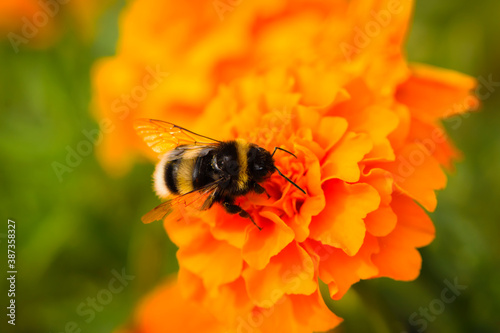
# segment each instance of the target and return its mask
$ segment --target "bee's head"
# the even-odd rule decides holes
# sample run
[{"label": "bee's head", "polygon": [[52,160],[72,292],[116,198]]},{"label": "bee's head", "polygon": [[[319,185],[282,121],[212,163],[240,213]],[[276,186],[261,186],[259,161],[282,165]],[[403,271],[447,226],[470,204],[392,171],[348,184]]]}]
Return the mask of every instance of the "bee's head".
[{"label": "bee's head", "polygon": [[255,145],[252,145],[249,150],[247,155],[248,157],[248,174],[254,181],[258,183],[264,180],[276,171],[275,170],[274,160],[270,152],[263,148],[259,147]]},{"label": "bee's head", "polygon": [[276,146],[272,154],[266,150],[253,144],[249,150],[248,155],[248,162],[249,174],[252,179],[258,183],[265,179],[276,171],[281,176],[306,195],[306,192],[295,183],[287,177],[275,166],[273,156],[276,151],[279,150],[283,151],[297,158],[294,154],[284,149]]}]

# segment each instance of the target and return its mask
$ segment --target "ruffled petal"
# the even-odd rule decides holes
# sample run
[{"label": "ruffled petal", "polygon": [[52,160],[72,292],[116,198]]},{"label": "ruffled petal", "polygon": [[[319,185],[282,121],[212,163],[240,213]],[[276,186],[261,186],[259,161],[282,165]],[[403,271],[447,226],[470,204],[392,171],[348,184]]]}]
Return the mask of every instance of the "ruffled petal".
[{"label": "ruffled petal", "polygon": [[243,265],[243,260],[241,257],[241,251],[224,241],[219,241],[213,238],[212,234],[208,233],[194,241],[188,246],[181,247],[177,253],[177,257],[181,266],[201,277],[204,285],[209,290],[217,287],[223,284],[234,281],[240,276]]},{"label": "ruffled petal", "polygon": [[421,257],[416,248],[424,246],[430,243],[434,238],[435,230],[431,220],[423,210],[411,199],[404,195],[394,195],[391,205],[398,218],[396,228],[388,235],[379,239],[380,252],[372,257],[373,261],[379,269],[379,276],[385,276],[400,280],[412,280],[416,278],[420,272],[421,262]]},{"label": "ruffled petal", "polygon": [[323,243],[340,249],[350,256],[355,255],[363,244],[366,228],[363,220],[369,212],[371,212],[378,208],[380,201],[380,197],[377,191],[372,187],[366,184],[347,184],[338,180],[332,180],[325,183],[323,187],[326,197],[326,205],[324,210],[317,216],[313,218],[310,226],[311,234],[311,238],[322,242]]},{"label": "ruffled petal", "polygon": [[243,272],[243,276],[246,282],[247,288],[249,295],[256,305],[263,307],[270,307],[285,294],[303,294],[308,295],[314,292],[317,288],[317,283],[315,278],[313,261],[305,250],[295,242],[293,242],[271,259],[268,265],[263,270],[257,270],[250,267],[246,268]]},{"label": "ruffled petal", "polygon": [[352,132],[348,132],[343,138],[332,150],[326,157],[322,167],[322,173],[323,181],[336,178],[349,182],[355,182],[359,180],[360,174],[360,169],[358,164],[367,153],[372,149],[373,145],[367,134],[356,134]]},{"label": "ruffled petal", "polygon": [[349,256],[344,252],[336,248],[331,247],[327,245],[315,243],[310,243],[309,248],[313,249],[318,254],[320,262],[319,265],[319,276],[321,280],[328,284],[331,297],[334,299],[340,299],[352,285],[362,279],[367,279],[376,276],[378,272],[378,268],[372,261],[372,255],[380,250],[375,236],[367,235],[363,244],[359,251],[353,256]]},{"label": "ruffled petal", "polygon": [[396,225],[397,217],[390,206],[392,199],[393,186],[394,182],[391,173],[385,170],[378,168],[373,168],[367,174],[363,173],[361,181],[370,185],[377,190],[381,198],[380,205],[378,209],[367,214],[366,218],[364,219],[367,232],[374,236],[384,236],[393,230]]},{"label": "ruffled petal", "polygon": [[412,143],[407,145],[399,151],[397,153],[396,161],[387,164],[385,168],[393,173],[396,187],[404,193],[418,201],[425,208],[429,211],[434,211],[437,204],[435,190],[442,189],[446,186],[447,179],[441,167],[434,157],[430,156],[422,145]]},{"label": "ruffled petal", "polygon": [[[257,229],[256,227],[249,230],[246,241],[242,250],[242,256],[245,261],[251,267],[258,270],[264,268],[269,262],[272,256],[277,254],[293,241],[294,237],[294,232],[274,213],[270,211],[264,211],[260,213],[261,218],[256,221],[262,228],[262,230]],[[234,223],[238,223],[236,218]]]},{"label": "ruffled petal", "polygon": [[292,306],[293,312],[293,316],[304,328],[303,332],[311,332],[309,331],[320,332],[327,331],[338,325],[342,322],[342,319],[332,313],[326,305],[318,291],[310,295],[293,295],[289,296]]},{"label": "ruffled petal", "polygon": [[463,74],[454,71],[441,69],[426,65],[419,64],[411,67],[411,75],[409,79],[399,87],[396,93],[396,99],[401,103],[407,105],[411,112],[412,116],[422,121],[432,123],[439,119],[462,113],[469,110],[478,108],[478,100],[470,93],[476,86],[476,81],[472,78]]},{"label": "ruffled petal", "polygon": [[185,299],[181,294],[174,280],[172,279],[163,284],[142,301],[135,316],[134,332],[151,333],[184,332],[188,333],[195,332],[206,332],[213,333],[220,332],[223,328],[207,310],[199,306],[199,304],[189,299]]}]

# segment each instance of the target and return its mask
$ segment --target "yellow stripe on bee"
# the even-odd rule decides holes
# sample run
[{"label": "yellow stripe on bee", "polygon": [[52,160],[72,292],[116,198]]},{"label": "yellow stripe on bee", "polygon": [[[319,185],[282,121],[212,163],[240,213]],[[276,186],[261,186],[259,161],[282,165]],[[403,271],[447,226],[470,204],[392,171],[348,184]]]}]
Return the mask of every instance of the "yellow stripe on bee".
[{"label": "yellow stripe on bee", "polygon": [[166,184],[165,175],[165,171],[171,152],[167,152],[161,159],[157,165],[153,176],[154,182],[154,188],[156,193],[159,197],[164,199],[170,196],[171,193]]},{"label": "yellow stripe on bee", "polygon": [[195,166],[196,160],[200,152],[196,149],[192,150],[188,150],[184,153],[180,162],[177,174],[175,177],[176,181],[177,188],[180,195],[190,192],[194,189],[193,184],[193,171]]},{"label": "yellow stripe on bee", "polygon": [[249,150],[249,146],[248,142],[242,139],[236,139],[237,152],[238,156],[239,170],[239,177],[238,175],[237,185],[239,189],[245,189],[247,185],[248,179],[248,171],[247,173],[248,165],[248,159],[247,155]]}]

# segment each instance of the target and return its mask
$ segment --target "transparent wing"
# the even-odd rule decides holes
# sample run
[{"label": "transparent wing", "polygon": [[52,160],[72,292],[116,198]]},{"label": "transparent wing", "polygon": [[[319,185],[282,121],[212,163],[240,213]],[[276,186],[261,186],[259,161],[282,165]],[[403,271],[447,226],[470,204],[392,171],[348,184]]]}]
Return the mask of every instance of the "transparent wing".
[{"label": "transparent wing", "polygon": [[221,142],[220,141],[201,135],[195,133],[184,128],[168,122],[152,119],[138,119],[134,121],[134,128],[139,136],[141,137],[152,150],[160,154],[165,153],[181,145],[191,145],[196,148],[200,148],[201,146],[214,145]]},{"label": "transparent wing", "polygon": [[183,195],[171,198],[159,205],[142,217],[143,223],[150,223],[158,220],[162,220],[166,219],[176,221],[182,219],[185,215],[189,215],[210,208],[214,201],[214,200],[218,186],[221,180],[218,180],[207,185],[200,189],[192,191]]},{"label": "transparent wing", "polygon": [[189,156],[194,156],[197,158],[205,156],[216,147],[212,145],[184,145],[177,147],[164,157],[167,161],[171,161],[176,160],[180,158],[186,158],[184,153],[188,152],[195,153]]},{"label": "transparent wing", "polygon": [[163,220],[165,217],[173,212],[173,208],[171,204],[171,200],[167,200],[150,211],[142,217],[143,224],[144,223],[149,223],[160,220]]}]

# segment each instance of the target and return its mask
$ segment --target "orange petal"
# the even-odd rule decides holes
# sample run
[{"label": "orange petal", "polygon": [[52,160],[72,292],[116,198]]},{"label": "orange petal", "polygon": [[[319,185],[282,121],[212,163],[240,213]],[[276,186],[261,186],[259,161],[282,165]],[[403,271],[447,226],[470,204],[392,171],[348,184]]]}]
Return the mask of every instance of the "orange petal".
[{"label": "orange petal", "polygon": [[378,192],[380,196],[380,207],[376,210],[366,215],[365,222],[366,229],[372,236],[385,236],[395,228],[396,224],[397,218],[391,207],[389,205],[392,200],[392,194],[394,182],[391,173],[385,170],[377,168],[373,168],[367,172],[364,171],[360,181],[368,184],[374,187]]},{"label": "orange petal", "polygon": [[360,174],[360,169],[358,164],[362,159],[372,148],[372,143],[367,134],[356,134],[352,132],[348,132],[326,157],[322,167],[323,182],[324,181],[335,178],[341,179],[347,182],[355,182],[359,180]]},{"label": "orange petal", "polygon": [[132,121],[138,114],[139,104],[130,99],[129,95],[145,75],[145,68],[139,68],[128,59],[121,57],[100,59],[93,68],[94,86],[94,95],[92,103],[92,110],[95,116],[101,120],[102,142],[96,145],[96,153],[100,161],[109,173],[116,176],[122,175],[129,171],[132,163],[134,149],[144,149],[147,155],[154,158],[156,155],[142,143],[140,139],[133,130]]},{"label": "orange petal", "polygon": [[391,173],[385,170],[378,168],[373,168],[366,173],[364,172],[361,178],[361,182],[369,184],[377,190],[381,198],[380,207],[376,210],[367,214],[366,218],[364,219],[366,228],[369,233],[374,236],[384,236],[393,230],[396,224],[397,218],[391,207],[389,205],[392,200],[393,184],[394,182]]},{"label": "orange petal", "polygon": [[178,274],[178,286],[181,291],[184,298],[195,301],[210,312],[216,318],[221,322],[230,323],[238,316],[248,312],[254,307],[248,296],[246,289],[245,282],[241,276],[234,281],[220,286],[219,288],[207,291],[203,285],[203,281],[200,277],[180,266]]},{"label": "orange petal", "polygon": [[297,73],[297,84],[298,88],[302,93],[301,104],[309,106],[323,107],[328,105],[335,101],[336,97],[342,93],[341,86],[343,82],[339,82],[339,78],[338,73],[330,72],[324,68],[313,68],[310,66],[302,66],[296,69]]},{"label": "orange petal", "polygon": [[209,226],[197,217],[185,215],[181,220],[177,221],[172,221],[167,218],[164,222],[163,225],[171,241],[179,247],[188,246],[197,240],[204,237],[209,233]]},{"label": "orange petal", "polygon": [[[243,259],[254,269],[262,269],[268,264],[271,257],[277,254],[287,246],[294,238],[294,232],[276,214],[270,211],[264,211],[259,214],[263,218],[256,222],[262,227],[262,231],[256,228],[251,228],[247,234],[247,238],[242,250]],[[237,219],[243,219],[238,217],[234,217],[235,223],[238,223]]]},{"label": "orange petal", "polygon": [[323,117],[320,121],[318,126],[315,132],[315,142],[319,143],[324,150],[327,151],[341,139],[346,131],[348,126],[348,122],[344,118],[338,117]]},{"label": "orange petal", "polygon": [[380,249],[380,253],[374,255],[372,259],[379,269],[379,276],[385,276],[400,280],[413,280],[419,275],[421,264],[421,258],[419,252],[415,249],[428,244],[434,239],[435,230],[431,220],[423,210],[411,199],[404,195],[394,195],[391,205],[398,218],[396,228],[389,235],[379,238]]},{"label": "orange petal", "polygon": [[152,292],[149,296],[144,299],[138,309],[135,317],[136,327],[135,331],[143,333],[153,333],[184,332],[188,333],[195,332],[206,332],[215,333],[219,332],[223,329],[208,311],[195,302],[183,298],[174,280],[171,279]]},{"label": "orange petal", "polygon": [[416,200],[429,211],[433,211],[436,208],[437,202],[436,196],[434,191],[445,187],[446,183],[446,177],[438,162],[433,157],[429,155],[425,148],[421,145],[415,144],[408,144],[401,150],[397,152],[397,157],[395,162],[389,162],[385,168],[393,173],[396,187],[403,192]]},{"label": "orange petal", "polygon": [[[384,0],[361,0],[350,2],[349,16],[353,22],[353,25],[363,27],[369,22],[376,20],[377,23],[385,25],[381,30],[380,35],[373,39],[373,43],[379,43],[388,46],[401,46],[406,35],[409,24],[411,21],[410,17],[413,10],[413,0],[402,0],[398,1]],[[385,15],[380,11],[389,12],[384,14],[390,16],[387,23],[381,19],[374,17],[374,15]]]},{"label": "orange petal", "polygon": [[268,308],[272,306],[285,294],[304,294],[308,295],[314,292],[317,288],[317,282],[314,275],[314,265],[312,260],[306,251],[295,242],[292,242],[278,254],[271,258],[270,262],[261,270],[257,270],[250,267],[246,268],[242,274],[245,280],[250,298],[254,301],[257,306]]},{"label": "orange petal", "polygon": [[250,314],[238,318],[238,324],[233,331],[240,332],[265,333],[286,332],[303,333],[307,333],[330,330],[339,324],[342,320],[330,311],[324,303],[317,291],[309,296],[301,295],[295,295],[285,296],[276,303],[276,305],[268,309],[260,308],[256,308]]},{"label": "orange petal", "polygon": [[401,104],[395,103],[392,109],[398,117],[399,121],[397,128],[393,132],[388,135],[388,138],[394,151],[400,150],[403,146],[407,144],[408,140],[408,136],[412,120],[410,112],[407,106]]},{"label": "orange petal", "polygon": [[202,278],[204,286],[209,290],[213,289],[223,284],[236,280],[240,275],[243,265],[243,261],[241,257],[241,251],[224,241],[215,240],[210,234],[206,234],[190,244],[191,245],[181,247],[177,253],[179,265],[194,273]]},{"label": "orange petal", "polygon": [[321,183],[321,170],[319,162],[316,157],[308,150],[304,148],[297,147],[299,151],[303,151],[306,157],[307,172],[305,176],[307,185],[307,195],[302,203],[301,203],[299,211],[295,213],[291,216],[290,222],[287,223],[293,230],[295,234],[295,240],[302,243],[309,235],[309,227],[312,216],[315,216],[323,210],[325,206],[325,198]]},{"label": "orange petal", "polygon": [[396,93],[396,98],[399,102],[408,106],[411,112],[412,116],[425,122],[434,122],[438,119],[443,118],[462,113],[468,110],[478,108],[478,99],[472,96],[471,91],[476,87],[477,83],[474,79],[466,75],[453,71],[441,69],[426,65],[419,64],[411,66],[411,77],[399,87]]},{"label": "orange petal", "polygon": [[391,205],[398,218],[397,226],[395,230],[389,235],[396,239],[402,240],[406,239],[407,243],[415,247],[422,247],[428,245],[434,239],[435,233],[435,228],[430,218],[424,210],[420,208],[418,204],[406,196],[402,195],[394,195]]},{"label": "orange petal", "polygon": [[385,236],[389,233],[395,228],[397,221],[397,217],[390,206],[386,205],[381,205],[378,209],[372,212],[368,213],[365,219],[364,219],[367,232],[374,236],[380,237],[381,236]]},{"label": "orange petal", "polygon": [[[408,141],[417,143],[422,146],[423,150],[429,155],[433,156],[436,160],[448,170],[452,169],[452,162],[458,159],[462,155],[453,146],[451,142],[449,142],[447,133],[441,125],[436,125],[423,122],[417,119],[413,119],[411,125]],[[452,122],[451,127],[453,130],[457,124],[461,124]],[[463,121],[460,118],[459,121]]]},{"label": "orange petal", "polygon": [[342,249],[345,253],[351,256],[357,253],[363,242],[365,235],[366,228],[363,220],[369,212],[371,212],[378,208],[380,201],[380,197],[377,191],[369,185],[365,184],[347,184],[338,180],[332,180],[324,183],[323,187],[326,199],[326,207],[319,215],[313,218],[310,227],[310,237],[325,244]]},{"label": "orange petal", "polygon": [[254,304],[250,299],[246,290],[244,278],[240,277],[238,279],[228,284],[222,286],[214,293],[208,294],[204,300],[202,306],[207,309],[221,322],[228,323],[229,326],[233,325],[237,318],[246,314],[254,308]]},{"label": "orange petal", "polygon": [[328,284],[332,299],[340,299],[352,285],[362,279],[366,279],[374,277],[378,272],[377,266],[373,263],[371,258],[374,253],[378,252],[379,248],[376,238],[370,235],[366,235],[363,245],[355,256],[349,256],[341,250],[323,244],[315,243],[311,243],[310,248],[314,249],[319,256],[320,260],[319,267],[319,276],[321,280]]},{"label": "orange petal", "polygon": [[203,284],[203,280],[197,275],[191,272],[183,267],[179,267],[179,270],[177,276],[177,281],[178,287],[182,294],[185,299],[189,299],[201,302],[206,295],[206,289]]},{"label": "orange petal", "polygon": [[297,320],[303,327],[310,328],[311,331],[317,332],[321,332],[330,330],[342,322],[342,319],[333,314],[325,304],[319,292],[317,292],[310,295],[293,295],[289,296],[293,310],[293,318]]},{"label": "orange petal", "polygon": [[227,213],[221,205],[215,205],[210,209],[213,214],[209,218],[215,220],[215,225],[210,229],[215,239],[227,241],[231,245],[240,249],[244,246],[248,231],[256,227],[248,221],[242,224],[242,220],[233,218],[234,216]]},{"label": "orange petal", "polygon": [[394,152],[387,138],[388,134],[394,131],[399,123],[399,118],[396,112],[391,109],[387,101],[383,100],[379,100],[380,98],[374,94],[373,90],[369,88],[363,80],[359,79],[350,82],[347,88],[353,98],[332,108],[329,113],[347,119],[349,126],[349,131],[368,134],[373,144],[373,149],[369,152],[365,158],[373,159],[394,160]]},{"label": "orange petal", "polygon": [[360,113],[359,116],[364,117],[364,123],[360,123],[358,129],[352,128],[355,132],[364,132],[369,134],[374,146],[372,151],[368,153],[365,157],[366,160],[394,160],[395,157],[393,149],[387,137],[397,126],[399,122],[399,119],[392,110],[381,107],[374,106],[366,109],[366,113]]},{"label": "orange petal", "polygon": [[392,199],[393,185],[394,181],[391,173],[385,170],[380,168],[374,167],[368,171],[364,171],[360,180],[361,183],[366,183],[370,185],[375,188],[378,192],[381,198],[381,204],[389,205]]}]

